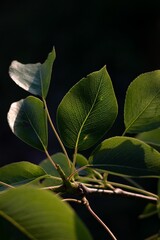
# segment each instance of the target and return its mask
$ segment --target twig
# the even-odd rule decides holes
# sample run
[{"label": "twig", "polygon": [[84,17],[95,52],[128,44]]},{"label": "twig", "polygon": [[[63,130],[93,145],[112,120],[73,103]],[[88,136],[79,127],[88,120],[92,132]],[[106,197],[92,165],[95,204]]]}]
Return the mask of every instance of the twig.
[{"label": "twig", "polygon": [[71,198],[67,198],[62,200],[63,201],[73,202],[80,203],[81,205],[82,201],[80,200]]},{"label": "twig", "polygon": [[104,228],[110,235],[112,238],[112,239],[117,240],[113,233],[111,231],[106,225],[96,214],[92,209],[90,206],[89,201],[85,198],[87,197],[83,197],[82,200],[81,200],[70,198],[63,199],[62,201],[73,202],[81,204],[83,204],[91,214]]},{"label": "twig", "polygon": [[87,201],[86,197],[83,197],[82,200],[83,204],[85,205],[87,209],[91,214],[104,228],[110,235],[112,238],[112,239],[117,240],[117,239],[111,231],[107,226],[97,215],[92,209],[89,204],[88,199]]},{"label": "twig", "polygon": [[142,188],[140,189],[136,187],[131,186],[119,183],[113,182],[108,181],[107,183],[111,184],[112,186],[120,188],[124,188],[128,190],[132,191],[145,195],[151,196],[157,198],[159,197],[157,195],[143,189]]},{"label": "twig", "polygon": [[115,194],[118,195],[130,197],[140,198],[149,200],[156,201],[158,200],[158,196],[156,197],[148,196],[141,194],[125,191],[119,188],[116,188],[113,190],[100,189],[90,188],[86,187],[84,184],[80,184],[79,186],[83,191],[85,196],[86,195],[95,193],[101,193],[115,195]]}]

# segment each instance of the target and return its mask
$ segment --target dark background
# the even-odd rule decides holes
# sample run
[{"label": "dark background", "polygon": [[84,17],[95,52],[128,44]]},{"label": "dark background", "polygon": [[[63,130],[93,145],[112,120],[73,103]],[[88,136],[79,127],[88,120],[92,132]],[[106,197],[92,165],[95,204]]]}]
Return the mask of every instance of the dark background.
[{"label": "dark background", "polygon": [[[0,123],[1,127],[0,134],[0,166],[13,162],[25,160],[38,163],[45,158],[44,154],[28,146],[13,135],[8,126],[6,117],[11,103],[27,96],[28,94],[17,86],[9,77],[8,70],[11,61],[15,59],[23,63],[28,63],[43,62],[54,45],[56,50],[57,56],[54,66],[50,91],[47,99],[53,120],[54,121],[58,104],[70,87],[83,77],[92,72],[97,70],[106,65],[114,86],[115,91],[119,104],[119,116],[114,126],[107,136],[119,135],[124,131],[123,120],[123,108],[125,92],[130,82],[141,73],[158,69],[160,68],[160,0],[147,1],[133,0],[128,1],[105,0],[79,1],[51,0],[6,1],[0,2]],[[141,232],[141,226],[143,224],[136,221],[137,215],[142,211],[143,207],[146,202],[121,199],[117,200],[110,198],[95,198],[91,200],[96,209],[111,228],[120,239],[145,239]],[[88,224],[95,235],[95,239],[106,239],[103,229],[87,215]],[[51,154],[61,150],[55,138],[52,135],[51,142],[49,146]],[[151,179],[148,183],[149,191],[153,183]],[[82,219],[86,213],[81,211]]]}]

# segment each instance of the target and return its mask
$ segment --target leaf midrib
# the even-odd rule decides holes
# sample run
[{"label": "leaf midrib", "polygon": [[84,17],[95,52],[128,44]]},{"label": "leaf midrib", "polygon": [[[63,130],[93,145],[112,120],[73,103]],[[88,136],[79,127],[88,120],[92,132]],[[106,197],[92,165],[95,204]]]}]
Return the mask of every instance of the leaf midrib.
[{"label": "leaf midrib", "polygon": [[20,225],[16,220],[15,222],[15,219],[7,214],[3,211],[0,211],[0,215],[12,224],[19,230],[28,237],[29,237],[29,239],[35,240],[39,240],[36,238],[27,231],[25,227],[24,229],[24,226]]},{"label": "leaf midrib", "polygon": [[94,107],[99,93],[102,82],[102,75],[101,78],[100,82],[95,98],[93,103],[90,109],[83,122],[82,123],[81,127],[80,128],[77,136],[77,140],[75,146],[76,150],[78,147],[78,145],[81,133],[84,126],[93,108]]},{"label": "leaf midrib", "polygon": [[32,128],[37,136],[43,147],[45,150],[46,147],[42,140],[41,139],[41,138],[34,127],[34,124],[33,126],[32,122],[29,117],[26,111],[25,110],[25,114]]}]

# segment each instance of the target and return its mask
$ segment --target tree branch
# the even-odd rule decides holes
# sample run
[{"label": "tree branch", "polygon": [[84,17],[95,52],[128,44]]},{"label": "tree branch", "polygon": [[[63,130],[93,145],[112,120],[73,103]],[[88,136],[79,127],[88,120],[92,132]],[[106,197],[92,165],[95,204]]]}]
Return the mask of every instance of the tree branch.
[{"label": "tree branch", "polygon": [[153,201],[157,201],[158,199],[158,195],[157,197],[149,196],[141,194],[131,192],[123,190],[119,188],[116,188],[113,190],[99,189],[86,187],[85,185],[80,183],[79,186],[79,187],[83,193],[84,195],[85,196],[91,194],[98,194],[98,193],[114,195],[119,195],[129,197],[133,197],[138,198],[145,199]]},{"label": "tree branch", "polygon": [[97,215],[92,209],[90,206],[89,202],[88,201],[85,196],[84,198],[83,196],[82,201],[83,205],[84,204],[87,209],[91,214],[104,228],[109,234],[112,238],[112,239],[117,240],[117,239],[111,231],[107,226]]}]

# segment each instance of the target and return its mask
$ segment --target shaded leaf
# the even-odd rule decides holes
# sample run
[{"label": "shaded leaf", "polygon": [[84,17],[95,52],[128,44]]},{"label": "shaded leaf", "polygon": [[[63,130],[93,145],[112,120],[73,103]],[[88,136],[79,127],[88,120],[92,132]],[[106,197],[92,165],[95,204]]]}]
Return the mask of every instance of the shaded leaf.
[{"label": "shaded leaf", "polygon": [[139,140],[133,138],[127,137],[114,137],[104,141],[94,150],[89,159],[89,162],[95,166],[93,167],[106,170],[115,174],[131,176],[136,177],[160,177],[160,153],[150,146]]},{"label": "shaded leaf", "polygon": [[53,63],[56,57],[55,49],[53,48],[52,52],[49,53],[48,57],[44,63],[42,64],[38,63],[34,64],[23,64],[17,61],[13,61],[9,69],[9,74],[13,81],[22,88],[27,91],[35,95],[42,96],[40,97],[46,98],[49,88],[51,78],[52,70]]},{"label": "shaded leaf", "polygon": [[[67,177],[71,174],[72,170],[71,167],[69,167],[67,158],[66,157],[63,153],[55,153],[57,154],[53,154],[51,157],[55,163],[59,164],[61,168],[64,172]],[[39,165],[49,174],[53,176],[55,176],[60,177],[60,176],[57,170],[56,170],[48,159],[46,159],[42,161]]]},{"label": "shaded leaf", "polygon": [[0,168],[0,181],[14,186],[22,184],[25,184],[38,178],[46,175],[46,172],[39,166],[35,164],[28,162],[22,161],[24,162],[17,162],[6,165]]},{"label": "shaded leaf", "polygon": [[53,187],[62,185],[63,183],[62,179],[60,177],[56,177],[49,175],[48,176],[47,174],[43,176],[35,179],[35,180],[31,181],[25,185],[28,186],[34,186],[38,188]]},{"label": "shaded leaf", "polygon": [[[86,158],[81,154],[77,154],[76,159],[76,165],[77,169],[84,167],[87,165],[88,165],[88,159]],[[84,174],[84,176],[88,175],[92,176],[90,175],[94,176],[94,170],[89,167],[87,167],[85,168],[79,172],[78,173],[83,176]]]},{"label": "shaded leaf", "polygon": [[160,127],[160,110],[159,106],[160,98],[160,70],[156,70],[158,71],[148,72],[149,73],[142,74],[133,81],[128,88],[125,101],[124,114],[124,120],[126,129],[125,132],[132,133],[136,133],[148,131],[156,128]]},{"label": "shaded leaf", "polygon": [[[13,189],[1,193],[0,202],[0,216],[12,224],[14,228],[15,228],[26,237],[29,239],[48,240],[60,240],[64,239],[67,240],[76,239],[74,240],[92,239],[88,231],[71,207],[67,204],[61,201],[59,197],[48,191],[40,190],[34,188],[28,187],[19,188]],[[12,236],[12,239],[17,239],[16,236]],[[9,235],[7,230],[6,235]],[[5,240],[5,235],[3,237]],[[23,239],[22,237],[18,239]]]},{"label": "shaded leaf", "polygon": [[67,147],[72,148],[78,147],[79,150],[83,150],[89,148],[95,144],[111,127],[116,118],[117,114],[117,104],[116,99],[110,78],[107,72],[105,66],[102,69],[96,72],[91,73],[87,77],[82,79],[70,89],[68,93],[65,95],[60,104],[57,111],[57,122],[58,128],[60,132],[61,137],[64,143]]},{"label": "shaded leaf", "polygon": [[25,99],[19,101],[12,104],[9,110],[8,115],[8,122],[11,129],[14,134],[22,140],[33,147],[43,151],[45,146],[46,148],[48,144],[48,134],[47,121],[47,117],[43,104],[43,102],[39,99],[35,97],[31,96],[30,96]]}]

